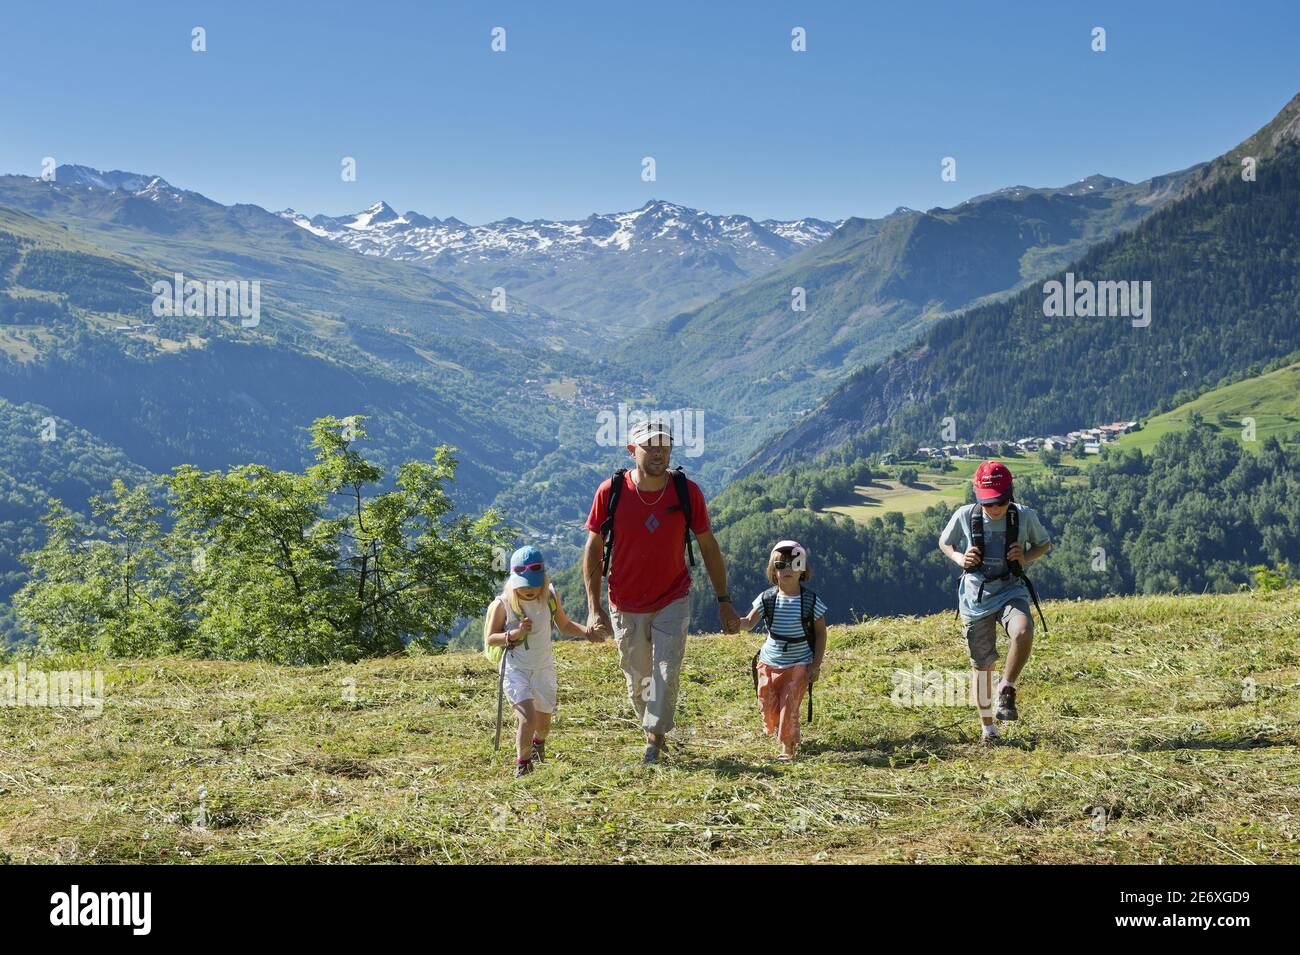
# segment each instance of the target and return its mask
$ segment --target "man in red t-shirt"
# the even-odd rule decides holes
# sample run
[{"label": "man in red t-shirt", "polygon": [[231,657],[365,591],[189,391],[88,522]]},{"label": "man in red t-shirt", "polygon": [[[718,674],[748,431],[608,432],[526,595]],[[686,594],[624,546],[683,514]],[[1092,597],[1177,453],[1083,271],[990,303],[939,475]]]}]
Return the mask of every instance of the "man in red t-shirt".
[{"label": "man in red t-shirt", "polygon": [[[612,557],[609,570],[609,614],[601,607],[604,543],[601,528],[607,516],[613,478],[605,480],[597,490],[586,525],[589,531],[583,565],[589,612],[588,624],[600,638],[614,634],[630,700],[646,736],[645,763],[657,763],[665,747],[665,733],[672,730],[689,620],[690,573],[686,563],[686,517],[668,471],[672,447],[671,428],[659,422],[648,422],[632,427],[627,448],[636,465],[625,474],[614,516]],[[687,480],[693,533],[718,600],[722,628],[730,634],[739,630],[739,618],[728,596],[725,562],[710,527],[705,499],[698,485]]]}]

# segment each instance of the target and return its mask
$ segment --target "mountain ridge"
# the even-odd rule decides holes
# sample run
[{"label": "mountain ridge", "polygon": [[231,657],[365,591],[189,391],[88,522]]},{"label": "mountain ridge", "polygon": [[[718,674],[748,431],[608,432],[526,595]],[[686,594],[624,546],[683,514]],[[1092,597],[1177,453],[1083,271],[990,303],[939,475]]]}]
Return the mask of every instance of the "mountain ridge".
[{"label": "mountain ridge", "polygon": [[[731,466],[742,465],[761,442],[789,428],[792,420],[813,408],[858,367],[907,347],[943,316],[1008,295],[1107,238],[1131,228],[1174,197],[1195,167],[1132,184],[1110,177],[1085,179],[1065,186],[986,194],[949,209],[897,211],[878,220],[851,216],[824,241],[793,256],[774,271],[739,285],[711,302],[635,334],[618,346],[616,357],[686,395],[723,424],[713,430],[714,440],[727,449]],[[700,355],[709,355],[708,373],[700,374]]]},{"label": "mountain ridge", "polygon": [[[750,229],[755,242],[773,244],[780,238],[800,248],[823,240],[844,220],[830,221],[809,217],[792,220],[759,219],[737,214],[718,215],[661,199],[651,199],[636,209],[609,213],[591,213],[586,218],[554,220],[539,218],[523,220],[513,216],[471,226],[454,217],[441,218],[412,211],[400,214],[382,198],[360,212],[334,217],[320,214],[309,216],[288,208],[276,213],[319,236],[331,237],[374,254],[419,259],[467,249],[467,255],[488,250],[501,254],[517,254],[557,245],[574,254],[595,249],[629,250],[634,241],[664,237],[666,228],[674,224],[696,231],[694,237],[719,239],[727,233]],[[637,235],[637,220],[647,215],[665,227],[653,236]],[[402,232],[401,239],[383,234],[367,236],[365,246],[357,235],[390,224],[390,232]],[[432,230],[428,234],[411,238],[411,231]],[[526,226],[532,234],[511,235]],[[686,222],[673,223],[671,217],[685,216]]]},{"label": "mountain ridge", "polygon": [[[1141,328],[1108,331],[1103,319],[1045,319],[1042,291],[1030,285],[1003,302],[974,306],[939,323],[914,344],[889,359],[860,366],[811,413],[768,441],[737,470],[740,475],[779,468],[853,445],[858,452],[883,450],[891,441],[920,443],[937,434],[941,418],[960,419],[965,437],[1005,429],[1013,419],[1032,431],[1053,432],[1077,420],[1106,420],[1136,409],[1141,413],[1183,388],[1206,384],[1300,348],[1300,328],[1286,304],[1296,298],[1295,266],[1300,255],[1296,206],[1300,201],[1286,176],[1300,172],[1300,99],[1298,95],[1265,127],[1222,156],[1192,168],[1181,184],[1165,181],[1152,186],[1177,195],[1133,230],[1116,235],[1067,265],[1073,273],[1104,278],[1154,277],[1162,301],[1159,322],[1178,329],[1176,340],[1157,333],[1135,340]],[[968,370],[988,341],[1004,342],[1036,370],[1024,380],[1005,380],[997,393],[982,390]],[[1244,178],[1237,160],[1242,151],[1257,148],[1262,160],[1257,180]],[[1230,335],[1233,349],[1215,345]],[[1170,366],[1182,371],[1177,381],[1169,377]]]}]

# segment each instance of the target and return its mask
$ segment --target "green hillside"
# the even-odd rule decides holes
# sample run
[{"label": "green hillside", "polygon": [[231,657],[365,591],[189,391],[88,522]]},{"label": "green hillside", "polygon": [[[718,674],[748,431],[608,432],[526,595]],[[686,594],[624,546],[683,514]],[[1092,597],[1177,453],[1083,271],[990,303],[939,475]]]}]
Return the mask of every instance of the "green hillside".
[{"label": "green hillside", "polygon": [[[826,512],[843,514],[861,522],[890,513],[898,513],[910,518],[919,515],[928,508],[941,503],[953,509],[968,500],[971,479],[980,461],[973,459],[951,459],[952,469],[947,471],[932,470],[925,464],[904,463],[892,471],[910,467],[918,471],[918,479],[909,486],[893,477],[877,477],[868,485],[854,485],[851,491],[841,495],[839,503],[829,504],[821,509]],[[1006,462],[1018,480],[1043,476],[1051,470],[1037,454],[998,457]],[[1070,460],[1070,465],[1085,465],[1090,462]]]},{"label": "green hillside", "polygon": [[[1083,281],[1143,282],[1151,287],[1149,326],[1133,315],[1047,317],[1043,287],[1034,285],[1000,303],[977,307],[935,325],[913,345],[881,363],[860,368],[813,412],[798,420],[750,459],[740,473],[780,468],[852,444],[859,453],[934,444],[946,418],[954,419],[964,435],[1050,434],[1153,409],[1162,402],[1189,400],[1203,389],[1256,370],[1300,348],[1300,191],[1295,187],[1300,166],[1300,99],[1297,95],[1268,128],[1202,169],[1180,198],[1162,207],[1133,230],[1097,245],[1068,268]],[[1237,159],[1242,155],[1258,157],[1258,180],[1243,181]]]},{"label": "green hillside", "polygon": [[[1164,433],[1188,428],[1195,416],[1227,436],[1236,436],[1245,446],[1258,448],[1269,436],[1284,441],[1293,440],[1300,429],[1300,361],[1274,371],[1209,391],[1169,412],[1156,416],[1145,422],[1141,431],[1120,437],[1116,446],[1150,453]],[[1254,441],[1248,441],[1243,421],[1247,418],[1254,418]]]},{"label": "green hillside", "polygon": [[[717,417],[711,438],[730,464],[737,464],[763,439],[788,428],[793,418],[811,408],[854,368],[908,346],[941,316],[984,300],[994,299],[1071,260],[1095,244],[1137,224],[1171,198],[1190,173],[1177,173],[1134,185],[1094,176],[1073,188],[1037,189],[1014,187],[946,209],[900,210],[882,219],[849,218],[829,239],[789,259],[780,268],[632,337],[618,349],[623,361],[653,374],[664,385],[678,390]],[[805,290],[805,311],[792,309],[792,289]],[[708,356],[707,371],[701,369],[702,356]]]},{"label": "green hillside", "polygon": [[642,768],[612,644],[563,643],[557,648],[561,693],[548,762],[522,781],[511,779],[509,753],[490,749],[497,680],[491,666],[476,654],[380,659],[356,665],[310,668],[168,659],[115,663],[64,657],[39,661],[45,669],[102,666],[106,685],[103,712],[0,707],[7,773],[0,777],[0,862],[870,862],[1189,863],[1300,862],[1295,806],[1300,799],[1300,660],[1293,639],[1300,625],[1300,589],[1226,596],[1133,598],[1047,605],[1053,633],[1040,641],[1021,683],[1020,718],[996,749],[977,744],[978,719],[966,707],[896,705],[897,670],[965,672],[967,664],[952,616],[877,619],[831,628],[827,661],[799,762],[777,765],[774,743],[762,736],[747,664],[757,637],[694,638],[687,650],[677,743],[666,766]]},{"label": "green hillside", "polygon": [[[42,401],[164,470],[183,460],[227,462],[255,453],[278,465],[298,462],[302,443],[284,432],[267,441],[258,436],[348,407],[372,413],[374,439],[393,452],[446,442],[463,450],[463,484],[481,498],[491,498],[555,447],[554,434],[573,420],[587,432],[591,403],[610,404],[614,382],[637,384],[637,376],[552,342],[552,322],[519,302],[501,316],[468,293],[454,295],[418,265],[368,258],[316,238],[266,212],[201,201],[188,213],[173,212],[165,224],[122,222],[110,200],[86,190],[84,196],[60,193],[24,177],[0,177],[0,197],[14,194],[51,220],[0,207],[0,355],[12,360],[0,370],[0,392],[15,400]],[[241,275],[266,276],[262,321],[256,328],[205,318],[155,318],[150,284],[179,270],[193,277],[218,277],[232,263],[225,249],[237,239],[243,258],[233,264]],[[167,404],[177,416],[165,433],[149,421]],[[520,400],[529,404],[528,416],[516,413]],[[120,331],[121,324],[156,326]]]},{"label": "green hillside", "polygon": [[348,403],[359,412],[383,413],[375,441],[391,456],[418,445],[436,446],[435,433],[469,452],[466,489],[481,500],[493,495],[517,447],[530,444],[528,436],[493,422],[479,404],[462,410],[464,387],[454,387],[444,369],[437,385],[432,377],[344,343],[298,335],[275,307],[258,327],[245,329],[235,320],[152,317],[149,285],[163,274],[151,265],[110,252],[30,216],[0,210],[0,247],[7,251],[0,273],[0,398],[43,406],[154,472],[188,462],[210,467],[250,458],[277,464],[300,463],[306,451],[300,428],[318,412],[336,411]]},{"label": "green hillside", "polygon": [[[577,420],[587,432],[593,403],[612,406],[614,385],[639,382],[637,374],[583,354],[569,324],[512,296],[504,313],[490,308],[487,293],[440,279],[418,264],[356,254],[253,205],[226,206],[165,184],[153,198],[74,184],[77,167],[62,167],[54,183],[21,176],[0,176],[0,223],[0,299],[0,351],[15,363],[0,370],[0,395],[49,405],[157,470],[186,461],[212,466],[252,458],[280,467],[302,463],[301,422],[350,410],[372,415],[372,438],[390,460],[412,448],[453,444],[462,451],[462,489],[478,501],[490,500],[556,448],[556,433]],[[149,285],[178,271],[190,278],[260,280],[264,320],[254,329],[203,318],[154,319]],[[169,404],[175,417],[164,429],[157,420]],[[115,330],[120,324],[157,324],[157,329]],[[67,380],[79,385],[65,395]]]},{"label": "green hillside", "polygon": [[[1149,418],[1139,431],[1121,436],[1109,446],[1111,454],[1116,450],[1137,450],[1151,455],[1165,433],[1187,430],[1198,417],[1202,425],[1228,437],[1235,437],[1245,448],[1259,450],[1270,437],[1289,444],[1300,436],[1300,361],[1274,371],[1212,390],[1168,412]],[[954,507],[968,499],[969,482],[979,462],[973,459],[954,459],[950,471],[935,471],[925,463],[899,465],[916,467],[919,479],[909,487],[892,478],[878,478],[868,485],[858,485],[841,502],[822,509],[864,521],[893,511],[909,516],[918,515],[930,506],[941,503]],[[1053,470],[1036,454],[998,457],[1009,464],[1017,478],[1041,477]],[[1069,453],[1060,458],[1064,467],[1085,472],[1100,460],[1100,456],[1077,457]],[[1243,420],[1254,418],[1254,439],[1250,441]],[[1082,476],[1064,478],[1065,483],[1084,480]]]},{"label": "green hillside", "polygon": [[[340,311],[325,319],[301,297],[264,296],[262,322],[245,329],[237,319],[153,316],[151,284],[169,275],[157,265],[92,243],[113,229],[67,228],[17,210],[0,208],[0,402],[27,411],[0,415],[0,435],[21,478],[12,485],[13,504],[0,517],[13,532],[0,552],[0,601],[21,582],[15,555],[33,544],[34,521],[51,495],[79,510],[114,477],[133,479],[135,471],[100,468],[89,462],[96,454],[131,462],[132,467],[162,474],[183,463],[209,469],[256,461],[274,468],[296,468],[311,460],[303,426],[321,416],[369,415],[367,454],[382,464],[429,458],[442,443],[458,448],[457,504],[478,509],[520,482],[559,445],[558,434],[590,436],[593,404],[614,406],[612,368],[570,350],[554,350],[543,338],[498,334],[494,323],[505,321],[474,305],[434,322],[394,307],[385,326]],[[579,509],[570,498],[540,502],[525,493],[510,510],[517,524],[554,530]],[[40,432],[32,422],[48,416],[59,421],[59,436],[76,436],[95,449],[91,458],[56,444],[28,455]],[[329,256],[357,259],[357,271],[336,280],[365,284],[370,266],[361,256],[322,243]],[[389,262],[383,268],[413,272],[412,295],[435,282],[414,265]],[[0,610],[0,638],[16,638],[6,603]],[[202,231],[194,224],[187,255],[200,256]],[[140,230],[117,225],[117,242]],[[274,228],[303,231],[270,216]],[[375,285],[376,301],[382,301],[386,288]]]},{"label": "green hillside", "polygon": [[[321,239],[254,205],[225,206],[198,194],[168,187],[153,198],[78,186],[20,176],[0,176],[0,204],[56,225],[92,246],[153,264],[163,276],[179,271],[193,278],[261,280],[268,307],[278,305],[278,321],[323,337],[348,338],[350,325],[363,324],[425,329],[443,335],[484,337],[516,345],[527,339],[506,316],[489,310],[486,290],[472,290],[434,277],[428,270],[380,258],[362,256]],[[560,330],[554,320],[518,302],[515,314],[524,313],[547,334]]]}]

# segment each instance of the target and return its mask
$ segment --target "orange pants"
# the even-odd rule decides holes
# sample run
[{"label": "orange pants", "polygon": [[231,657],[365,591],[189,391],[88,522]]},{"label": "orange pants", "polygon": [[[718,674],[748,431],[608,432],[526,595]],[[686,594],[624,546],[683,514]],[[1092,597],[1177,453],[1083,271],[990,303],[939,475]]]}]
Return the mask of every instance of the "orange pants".
[{"label": "orange pants", "polygon": [[776,735],[781,742],[788,745],[797,745],[800,740],[800,711],[802,702],[808,686],[808,666],[804,664],[781,668],[770,666],[760,660],[757,664],[757,694],[760,701],[765,728],[767,735]]}]

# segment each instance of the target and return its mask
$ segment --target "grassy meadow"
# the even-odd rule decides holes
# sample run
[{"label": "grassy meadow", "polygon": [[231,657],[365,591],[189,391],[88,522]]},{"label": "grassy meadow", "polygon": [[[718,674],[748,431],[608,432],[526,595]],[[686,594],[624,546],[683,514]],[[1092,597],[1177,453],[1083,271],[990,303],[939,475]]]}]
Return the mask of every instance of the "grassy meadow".
[{"label": "grassy meadow", "polygon": [[1050,626],[1021,681],[1021,718],[992,749],[978,744],[978,718],[964,706],[902,706],[891,700],[898,670],[965,671],[958,624],[949,616],[877,619],[831,628],[827,662],[799,762],[778,765],[775,742],[762,736],[747,665],[758,637],[699,636],[688,647],[676,739],[667,765],[644,768],[612,644],[562,643],[557,650],[562,693],[547,764],[515,782],[508,749],[491,750],[496,684],[493,668],[477,654],[390,658],[314,669],[174,658],[115,662],[63,657],[26,661],[44,670],[102,667],[106,685],[101,715],[39,707],[0,707],[0,862],[57,862],[926,862],[1300,862],[1300,588],[1224,596],[1146,597],[1046,604]]}]

